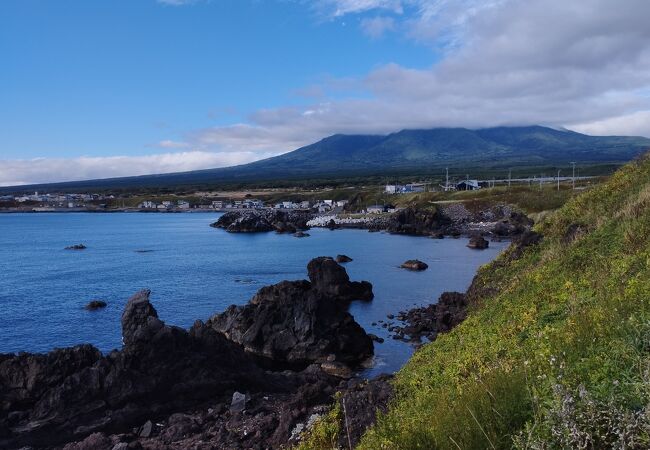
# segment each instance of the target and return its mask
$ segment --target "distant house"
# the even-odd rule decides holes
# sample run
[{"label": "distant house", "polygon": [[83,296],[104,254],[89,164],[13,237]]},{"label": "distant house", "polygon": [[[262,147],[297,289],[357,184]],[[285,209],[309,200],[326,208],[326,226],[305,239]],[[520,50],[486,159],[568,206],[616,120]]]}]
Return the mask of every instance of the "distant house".
[{"label": "distant house", "polygon": [[337,201],[336,204],[337,207],[343,207],[348,204],[348,200],[339,200],[341,201]]},{"label": "distant house", "polygon": [[367,213],[372,214],[378,214],[383,213],[386,211],[386,207],[383,205],[372,205],[367,207]]},{"label": "distant house", "polygon": [[409,183],[411,184],[401,185],[396,184],[394,185],[385,185],[385,194],[399,194],[412,193],[425,192],[427,184],[425,183]]},{"label": "distant house", "polygon": [[142,209],[154,209],[158,206],[157,205],[155,202],[151,201],[144,201],[137,206]]},{"label": "distant house", "polygon": [[256,209],[263,208],[264,204],[261,200],[253,199],[244,200],[243,205],[246,208],[252,209]]},{"label": "distant house", "polygon": [[224,205],[224,202],[222,201],[212,201],[212,207],[215,209],[223,209]]},{"label": "distant house", "polygon": [[301,201],[299,205],[300,209],[309,209],[310,207],[310,202],[308,201]]},{"label": "distant house", "polygon": [[480,186],[478,180],[464,180],[456,184],[456,189],[460,191],[472,190],[476,190],[480,189]]},{"label": "distant house", "polygon": [[179,200],[177,203],[178,208],[181,209],[190,209],[190,203],[187,201]]},{"label": "distant house", "polygon": [[425,192],[426,184],[422,183],[411,183],[413,184],[408,184],[404,186],[403,192],[408,193],[412,193]]}]

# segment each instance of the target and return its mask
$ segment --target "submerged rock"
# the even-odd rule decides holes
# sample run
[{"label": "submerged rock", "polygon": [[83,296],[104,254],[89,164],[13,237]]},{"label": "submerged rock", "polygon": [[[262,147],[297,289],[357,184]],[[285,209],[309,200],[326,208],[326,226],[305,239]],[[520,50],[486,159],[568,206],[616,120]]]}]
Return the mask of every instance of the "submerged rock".
[{"label": "submerged rock", "polygon": [[73,245],[65,247],[65,250],[83,250],[87,248],[84,244],[76,244],[74,245]]},{"label": "submerged rock", "polygon": [[419,260],[409,260],[405,262],[399,267],[414,271],[422,271],[427,269],[428,267],[429,266],[425,263]]},{"label": "submerged rock", "polygon": [[99,300],[93,300],[88,303],[85,307],[85,309],[90,310],[95,310],[105,308],[107,305],[107,303],[103,301]]}]

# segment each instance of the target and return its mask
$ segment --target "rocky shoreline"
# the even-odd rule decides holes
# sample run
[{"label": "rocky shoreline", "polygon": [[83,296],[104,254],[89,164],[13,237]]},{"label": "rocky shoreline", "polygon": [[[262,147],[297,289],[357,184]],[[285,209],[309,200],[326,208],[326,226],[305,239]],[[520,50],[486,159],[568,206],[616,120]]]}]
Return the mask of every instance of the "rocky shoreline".
[{"label": "rocky shoreline", "polygon": [[[445,292],[441,294],[437,302],[423,307],[418,307],[392,314],[387,317],[386,327],[395,339],[420,345],[423,341],[430,342],[436,339],[438,334],[448,332],[465,320],[470,306],[477,303],[483,298],[489,296],[490,287],[482,284],[481,278],[477,274],[466,292]],[[525,248],[539,243],[542,239],[541,235],[533,231],[528,230],[515,237],[504,255],[504,260],[513,260],[519,258]]]},{"label": "rocky shoreline", "polygon": [[317,215],[313,213],[297,211],[264,210],[244,210],[227,212],[211,225],[234,233],[238,232],[245,233],[275,231],[279,233],[294,233],[314,227],[334,229],[343,228],[366,229],[372,232],[382,231],[397,234],[404,234],[437,238],[481,235],[496,239],[507,238],[519,235],[530,229],[532,222],[526,215],[508,205],[500,204],[471,211],[462,203],[454,203],[430,209],[421,209],[410,207],[399,210],[389,215],[376,215],[370,214],[359,217],[352,217],[344,215]]},{"label": "rocky shoreline", "polygon": [[[373,354],[376,337],[367,333],[346,310],[351,301],[373,301],[372,284],[350,280],[344,268],[332,257],[319,257],[308,264],[308,280],[286,281],[262,288],[246,305],[231,307],[204,322],[198,321],[188,330],[162,323],[149,299],[149,291],[140,291],[127,302],[122,317],[123,348],[104,355],[90,345],[55,350],[47,354],[0,354],[0,448],[147,449],[276,448],[293,445],[328,410],[335,398],[346,410],[346,436],[339,436],[339,447],[354,445],[375,419],[377,411],[384,411],[393,395],[389,375],[366,381],[353,376]],[[467,293],[444,293],[436,304],[397,313],[397,321],[386,324],[394,338],[417,344],[452,329],[466,318],[468,307],[482,296],[476,278]],[[234,232],[268,231],[291,232],[307,226],[308,216],[287,214],[262,216],[256,213],[232,215],[213,225]],[[454,231],[453,220],[431,212],[406,209],[391,216],[382,226],[394,233],[437,236],[443,225]],[[511,211],[502,212],[509,217],[497,223],[490,233],[516,233],[506,257],[517,258],[524,246],[536,244],[542,238],[529,230],[530,222]],[[351,259],[338,254],[341,263]]]},{"label": "rocky shoreline", "polygon": [[137,293],[126,303],[121,320],[124,347],[104,355],[91,345],[82,345],[41,354],[0,354],[0,448],[132,449],[205,448],[276,448],[299,440],[302,431],[328,408],[336,391],[346,391],[349,377],[374,352],[372,340],[347,311],[349,301],[371,301],[373,288],[368,282],[351,282],[345,270],[331,258],[321,257],[311,261],[308,268],[310,281],[284,282],[261,289],[247,305],[231,308],[205,322],[197,321],[189,330],[167,325],[160,320],[146,290]]}]

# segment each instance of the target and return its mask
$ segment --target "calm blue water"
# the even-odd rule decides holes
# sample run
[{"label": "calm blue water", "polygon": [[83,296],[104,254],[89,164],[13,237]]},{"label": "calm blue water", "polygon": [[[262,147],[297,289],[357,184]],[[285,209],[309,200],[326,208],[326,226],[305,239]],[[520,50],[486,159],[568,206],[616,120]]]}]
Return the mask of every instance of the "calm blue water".
[{"label": "calm blue water", "polygon": [[[23,351],[40,352],[81,343],[91,343],[106,352],[121,345],[120,316],[124,304],[133,293],[144,288],[152,289],[152,301],[164,322],[188,328],[197,319],[206,319],[230,305],[246,303],[260,287],[281,281],[306,278],[306,266],[311,258],[345,253],[355,260],[345,265],[352,280],[368,280],[373,284],[376,297],[372,303],[352,303],[351,312],[365,329],[387,339],[384,344],[376,344],[376,365],[367,375],[397,370],[412,353],[411,345],[388,338],[385,329],[370,324],[409,307],[434,302],[443,291],[466,289],[479,266],[493,259],[507,244],[491,243],[490,250],[478,251],[466,248],[466,239],[438,240],[353,230],[310,229],[311,237],[301,239],[273,233],[253,234],[231,234],[207,226],[218,218],[217,214],[132,214],[50,213],[46,214],[0,214],[0,353]],[[405,259],[421,259],[431,267],[420,274],[397,268]],[[105,310],[86,311],[83,306],[92,299],[100,299],[109,303]],[[81,242],[89,248],[82,251],[66,251],[63,247]],[[136,250],[152,250],[140,254]]]}]

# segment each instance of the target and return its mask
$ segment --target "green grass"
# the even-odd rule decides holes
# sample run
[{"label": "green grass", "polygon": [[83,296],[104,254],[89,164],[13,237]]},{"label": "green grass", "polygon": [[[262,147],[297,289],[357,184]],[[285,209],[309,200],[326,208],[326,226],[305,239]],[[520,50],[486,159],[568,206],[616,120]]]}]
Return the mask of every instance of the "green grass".
[{"label": "green grass", "polygon": [[[508,252],[480,270],[475,287],[483,294],[460,326],[417,351],[395,378],[396,397],[390,408],[366,434],[358,448],[365,449],[461,449],[650,448],[650,157],[622,168],[606,182],[570,200],[536,227],[545,236],[542,244],[528,249],[516,260]],[[323,444],[305,448],[331,448]]]}]

